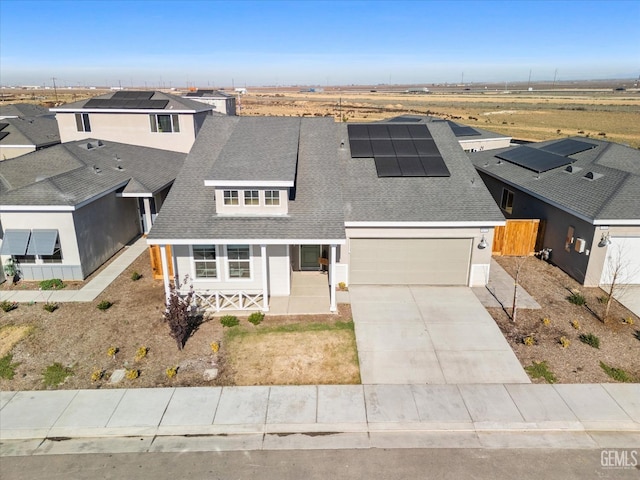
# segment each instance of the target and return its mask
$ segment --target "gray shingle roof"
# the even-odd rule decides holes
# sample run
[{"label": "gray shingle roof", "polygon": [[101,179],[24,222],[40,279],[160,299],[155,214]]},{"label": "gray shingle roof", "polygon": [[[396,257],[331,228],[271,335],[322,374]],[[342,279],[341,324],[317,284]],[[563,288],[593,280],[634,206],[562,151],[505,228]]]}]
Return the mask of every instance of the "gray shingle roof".
[{"label": "gray shingle roof", "polygon": [[0,122],[10,124],[1,131],[10,133],[0,140],[0,146],[9,145],[33,145],[40,147],[60,143],[60,137],[57,122],[52,114],[47,116],[8,118]]},{"label": "gray shingle roof", "polygon": [[[169,100],[169,102],[165,108],[156,110],[158,113],[168,110],[191,110],[195,112],[207,111],[212,110],[212,106],[207,104],[178,96],[157,91],[156,90],[150,100]],[[82,111],[85,105],[90,99],[83,100],[63,105],[51,109],[52,112],[73,110]],[[112,92],[107,94],[93,97],[95,99],[109,99],[117,92]],[[103,108],[99,111],[108,111],[108,109]]]},{"label": "gray shingle roof", "polygon": [[[281,239],[336,240],[345,238],[344,221],[340,184],[341,172],[333,149],[327,147],[338,144],[333,119],[284,119],[273,117],[207,117],[187,160],[149,234],[149,239],[196,239],[209,240],[254,239],[277,240]],[[265,217],[217,215],[215,211],[214,187],[205,187],[204,180],[209,177],[204,172],[211,171],[228,144],[234,144],[236,128],[250,144],[254,135],[258,138],[264,133],[265,125],[279,125],[294,133],[297,142],[299,128],[300,140],[298,152],[298,173],[294,197],[289,202],[288,215]],[[263,161],[264,157],[256,157],[257,162]]]},{"label": "gray shingle roof", "polygon": [[448,124],[444,122],[429,123],[429,129],[447,167],[451,173],[451,177],[416,177],[378,178],[373,158],[351,158],[346,124],[339,124],[345,144],[345,149],[339,153],[345,170],[344,185],[345,218],[347,222],[456,222],[479,221],[492,222],[503,221],[504,217],[497,206],[462,149]]},{"label": "gray shingle roof", "polygon": [[[177,175],[184,161],[186,154],[112,142],[92,140],[82,140],[58,145],[13,159],[0,162],[0,204],[5,206],[18,205],[54,205],[75,206],[111,189],[133,182],[132,193],[155,193],[173,181]],[[92,149],[87,149],[87,144],[93,145]]]},{"label": "gray shingle roof", "polygon": [[231,98],[234,96],[218,90],[203,90],[199,89],[194,92],[188,92],[184,97],[193,97],[218,98],[223,99],[227,98]]},{"label": "gray shingle roof", "polygon": [[[399,120],[404,119],[411,119],[410,124],[422,124],[445,123],[450,122],[456,126],[467,127],[468,125],[452,121],[448,121],[438,117],[418,115],[400,115],[402,116],[386,119],[379,122],[382,123],[400,123]],[[479,133],[479,135],[467,136],[462,136],[456,137],[458,141],[473,140],[499,138],[511,138],[511,137],[474,126],[470,126]]]},{"label": "gray shingle roof", "polygon": [[19,104],[0,105],[0,118],[5,117],[33,117],[50,114],[49,113],[48,109],[45,108],[38,105],[23,103],[17,103]]},{"label": "gray shingle roof", "polygon": [[[505,161],[500,162],[496,155],[510,149],[503,149],[472,153],[468,155],[478,170],[557,205],[593,221],[598,220],[617,220],[640,219],[640,151],[628,147],[599,140],[575,137],[576,140],[593,144],[598,147],[567,157],[573,160],[572,166],[576,172],[568,173],[563,166],[537,175],[532,171]],[[583,176],[588,172],[593,172],[602,176],[593,180],[588,180]],[[538,149],[557,140],[528,145]]]}]

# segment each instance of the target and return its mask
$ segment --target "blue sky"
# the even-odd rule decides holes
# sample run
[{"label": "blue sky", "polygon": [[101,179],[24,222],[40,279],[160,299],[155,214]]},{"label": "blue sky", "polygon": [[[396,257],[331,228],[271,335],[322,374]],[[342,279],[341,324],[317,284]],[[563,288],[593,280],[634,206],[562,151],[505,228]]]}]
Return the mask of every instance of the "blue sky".
[{"label": "blue sky", "polygon": [[91,85],[156,86],[198,86],[315,85],[439,83],[454,82],[527,81],[531,70],[532,81],[552,80],[557,71],[558,80],[633,77],[640,75],[640,0],[612,1],[394,1],[184,1],[30,1],[0,0],[0,84],[50,85],[54,76],[59,86]]}]

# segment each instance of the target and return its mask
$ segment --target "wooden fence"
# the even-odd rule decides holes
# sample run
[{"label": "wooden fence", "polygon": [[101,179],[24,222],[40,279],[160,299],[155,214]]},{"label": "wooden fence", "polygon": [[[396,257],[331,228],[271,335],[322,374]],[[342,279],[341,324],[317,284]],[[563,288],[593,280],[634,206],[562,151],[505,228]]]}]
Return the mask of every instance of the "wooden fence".
[{"label": "wooden fence", "polygon": [[540,250],[540,244],[544,234],[544,223],[537,219],[532,219],[528,220],[506,220],[506,226],[495,227],[493,246],[492,253],[496,255],[517,256],[533,255],[535,251]]},{"label": "wooden fence", "polygon": [[[163,279],[163,273],[161,256],[160,245],[152,245],[149,247],[150,253],[150,258],[152,271],[154,279]],[[167,264],[169,271],[169,278],[172,279],[174,274],[173,273],[173,267],[171,253],[171,246],[167,244],[166,249]]]}]

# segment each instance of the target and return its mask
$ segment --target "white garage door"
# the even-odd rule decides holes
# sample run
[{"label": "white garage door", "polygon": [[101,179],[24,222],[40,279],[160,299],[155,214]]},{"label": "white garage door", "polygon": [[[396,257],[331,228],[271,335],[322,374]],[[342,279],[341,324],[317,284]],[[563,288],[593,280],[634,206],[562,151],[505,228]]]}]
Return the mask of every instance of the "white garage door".
[{"label": "white garage door", "polygon": [[472,239],[366,239],[356,238],[350,240],[350,284],[414,284],[437,285],[468,285]]},{"label": "white garage door", "polygon": [[619,272],[615,283],[624,284],[640,284],[640,237],[611,237],[611,243],[608,247],[607,254],[602,274],[600,283],[605,285],[610,284],[614,273],[618,267]]}]

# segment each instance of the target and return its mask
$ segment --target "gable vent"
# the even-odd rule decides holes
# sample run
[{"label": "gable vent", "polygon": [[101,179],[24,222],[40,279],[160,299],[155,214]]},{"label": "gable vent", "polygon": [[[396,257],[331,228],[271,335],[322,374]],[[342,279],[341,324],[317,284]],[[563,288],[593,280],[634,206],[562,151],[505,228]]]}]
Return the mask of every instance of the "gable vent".
[{"label": "gable vent", "polygon": [[583,178],[587,179],[592,181],[600,178],[604,176],[602,174],[590,171],[585,174]]}]

